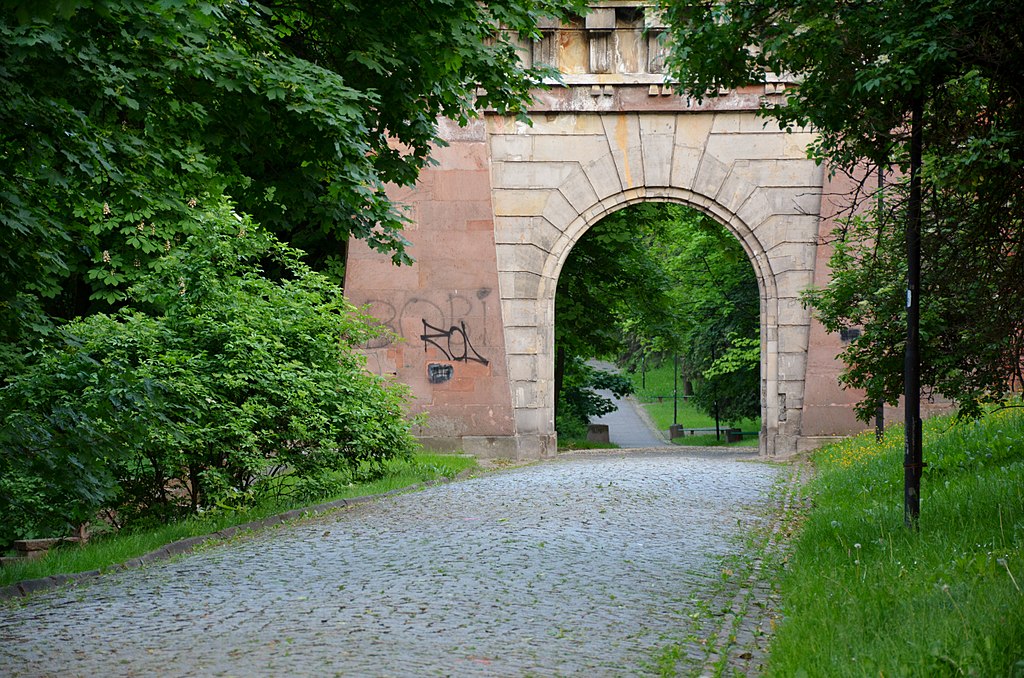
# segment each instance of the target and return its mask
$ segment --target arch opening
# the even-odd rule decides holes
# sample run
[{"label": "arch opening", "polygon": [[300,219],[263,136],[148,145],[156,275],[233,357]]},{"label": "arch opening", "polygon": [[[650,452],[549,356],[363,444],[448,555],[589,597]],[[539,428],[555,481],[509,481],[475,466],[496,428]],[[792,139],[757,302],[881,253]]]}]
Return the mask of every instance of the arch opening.
[{"label": "arch opening", "polygon": [[[639,401],[662,435],[686,444],[742,444],[757,444],[761,427],[761,365],[763,285],[736,235],[714,216],[683,201],[659,198],[620,203],[585,226],[564,254],[558,274],[554,304],[554,345],[553,358],[555,426],[561,447],[587,447],[587,420],[609,414],[618,403],[626,430],[612,433],[612,441],[627,446],[649,446],[653,437],[635,429],[631,403]],[[620,399],[628,389],[638,397],[631,402]],[[595,370],[594,359],[612,361]]]}]

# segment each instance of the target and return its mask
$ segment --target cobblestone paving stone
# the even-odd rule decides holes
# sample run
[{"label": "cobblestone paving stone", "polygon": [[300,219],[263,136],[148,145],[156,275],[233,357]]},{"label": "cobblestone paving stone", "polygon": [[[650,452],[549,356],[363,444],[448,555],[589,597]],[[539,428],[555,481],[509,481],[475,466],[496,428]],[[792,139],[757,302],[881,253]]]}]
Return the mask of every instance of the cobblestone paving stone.
[{"label": "cobblestone paving stone", "polygon": [[[101,577],[77,588],[45,593],[0,608],[0,676],[272,675],[423,676],[628,676],[657,674],[652,660],[665,646],[679,646],[699,664],[709,657],[709,647],[688,636],[703,595],[729,602],[736,594],[720,587],[720,560],[738,550],[737,533],[772,521],[770,490],[784,471],[775,466],[713,455],[648,451],[628,454],[576,455],[355,506],[344,511],[235,539],[178,559]],[[748,665],[730,660],[734,670]]]}]

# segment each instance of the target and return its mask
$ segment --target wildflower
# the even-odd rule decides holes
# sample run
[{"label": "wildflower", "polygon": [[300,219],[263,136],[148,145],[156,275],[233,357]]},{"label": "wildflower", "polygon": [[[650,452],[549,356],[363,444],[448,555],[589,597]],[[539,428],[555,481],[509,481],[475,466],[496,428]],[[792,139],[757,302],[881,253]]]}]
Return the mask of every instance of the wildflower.
[{"label": "wildflower", "polygon": [[102,254],[102,259],[104,263],[110,263],[111,261],[111,256],[108,250],[104,250]]},{"label": "wildflower", "polygon": [[102,212],[104,216],[110,216],[111,214],[111,208],[110,208],[108,203],[104,202],[103,205]]},{"label": "wildflower", "polygon": [[187,205],[191,208],[195,208],[197,205],[197,201],[195,197],[191,198],[187,201]]}]

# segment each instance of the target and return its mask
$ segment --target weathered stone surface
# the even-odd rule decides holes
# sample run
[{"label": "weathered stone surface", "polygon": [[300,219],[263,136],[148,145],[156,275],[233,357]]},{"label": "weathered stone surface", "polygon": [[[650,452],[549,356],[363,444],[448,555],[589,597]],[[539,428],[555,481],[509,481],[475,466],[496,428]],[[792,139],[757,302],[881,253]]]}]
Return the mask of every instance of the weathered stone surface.
[{"label": "weathered stone surface", "polygon": [[708,138],[705,153],[714,157],[719,161],[727,165],[732,165],[735,161],[765,158],[775,159],[786,156],[787,144],[784,134],[721,134],[711,133]]},{"label": "weathered stone surface", "polygon": [[43,577],[19,582],[16,586],[23,596],[27,596],[35,593],[53,588],[54,584],[50,577]]},{"label": "weathered stone surface", "polygon": [[579,212],[566,198],[561,191],[552,194],[547,202],[541,214],[548,222],[563,230],[569,224],[578,216]]},{"label": "weathered stone surface", "polygon": [[621,192],[624,187],[621,180],[617,165],[609,153],[588,162],[584,165],[584,170],[593,188],[596,197],[601,200]]},{"label": "weathered stone surface", "polygon": [[574,172],[579,170],[579,163],[574,161],[532,162],[506,162],[493,162],[491,167],[493,183],[496,188],[527,189],[539,186],[558,186]]},{"label": "weathered stone surface", "polygon": [[623,114],[603,116],[602,120],[605,125],[605,133],[608,150],[616,165],[622,189],[626,189],[645,185],[639,118],[636,114]]},{"label": "weathered stone surface", "polygon": [[45,552],[52,548],[63,540],[60,538],[48,538],[44,539],[15,540],[14,544],[15,550],[23,554],[27,554],[39,552]]},{"label": "weathered stone surface", "polygon": [[466,453],[485,459],[519,459],[517,444],[515,438],[508,436],[493,436],[489,437],[477,436],[464,436],[462,440],[461,448]]},{"label": "weathered stone surface", "polygon": [[[759,188],[741,175],[732,170],[723,182],[715,197],[715,201],[730,212],[737,213]],[[756,226],[762,219],[758,219],[750,223]]]},{"label": "weathered stone surface", "polygon": [[553,191],[543,191],[516,189],[495,189],[492,194],[494,214],[497,217],[529,217],[541,215]]},{"label": "weathered stone surface", "polygon": [[588,427],[586,439],[591,442],[607,443],[610,441],[609,434],[609,426],[606,424],[590,424]]},{"label": "weathered stone surface", "polygon": [[190,552],[197,546],[206,541],[206,536],[198,536],[184,539],[173,542],[165,547],[168,554],[172,555],[176,555]]},{"label": "weathered stone surface", "polygon": [[577,167],[559,187],[559,191],[578,213],[595,204],[599,199],[589,176],[583,166],[577,164]]},{"label": "weathered stone surface", "polygon": [[[658,26],[658,19],[603,9],[566,30],[550,26],[532,56],[558,63],[565,83],[538,94],[530,109],[533,124],[489,113],[465,131],[444,123],[443,134],[453,142],[438,155],[442,165],[424,172],[415,190],[396,189],[415,222],[409,233],[417,266],[397,273],[382,267],[383,257],[352,246],[347,291],[405,339],[407,346],[375,345],[367,348],[373,370],[405,380],[417,398],[414,411],[430,411],[432,423],[420,433],[427,439],[451,438],[453,446],[472,437],[537,435],[539,450],[554,433],[552,416],[553,310],[558,275],[574,244],[601,218],[621,208],[647,200],[665,200],[693,206],[726,225],[741,243],[758,277],[761,294],[763,413],[766,426],[761,451],[795,450],[804,425],[803,408],[848,406],[849,394],[818,385],[783,404],[782,384],[836,379],[835,346],[820,351],[814,343],[832,340],[811,331],[811,313],[798,302],[801,292],[826,272],[818,237],[829,232],[832,222],[818,223],[825,169],[806,158],[806,147],[815,137],[810,131],[781,132],[776,123],[755,115],[767,90],[762,83],[697,102],[673,92],[661,73],[644,26]],[[443,341],[423,344],[424,321],[446,333],[466,322],[465,336],[482,359],[474,365],[458,364]],[[452,312],[446,294],[462,300],[471,290],[492,290],[487,304]],[[497,407],[495,417],[480,418],[489,397]],[[808,372],[808,355],[827,369]],[[449,376],[431,381],[431,369]],[[604,26],[614,14],[615,28]]]},{"label": "weathered stone surface", "polygon": [[714,156],[704,153],[701,157],[695,178],[693,182],[693,190],[709,198],[714,201],[730,172],[730,167]]},{"label": "weathered stone surface", "polygon": [[515,414],[516,429],[519,434],[550,434],[553,423],[553,410],[549,407],[532,408],[517,406]]}]

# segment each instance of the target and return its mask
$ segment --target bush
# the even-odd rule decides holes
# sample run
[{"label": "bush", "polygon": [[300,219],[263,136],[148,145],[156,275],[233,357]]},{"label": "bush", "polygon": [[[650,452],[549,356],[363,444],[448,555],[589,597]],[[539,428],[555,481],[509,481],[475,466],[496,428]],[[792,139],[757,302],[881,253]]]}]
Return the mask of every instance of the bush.
[{"label": "bush", "polygon": [[[258,495],[291,491],[297,478],[310,482],[328,472],[379,471],[387,459],[409,453],[413,444],[404,412],[406,389],[365,372],[363,358],[352,349],[380,333],[344,299],[340,287],[301,264],[299,254],[224,206],[201,215],[204,227],[161,258],[158,268],[130,290],[131,304],[115,314],[97,314],[65,325],[0,392],[0,444],[7,452],[0,461],[0,512],[8,518],[0,530],[0,545],[18,537],[57,534],[110,508],[119,522],[160,519],[225,502],[247,501]],[[266,277],[260,263],[281,272],[276,280]]]}]

